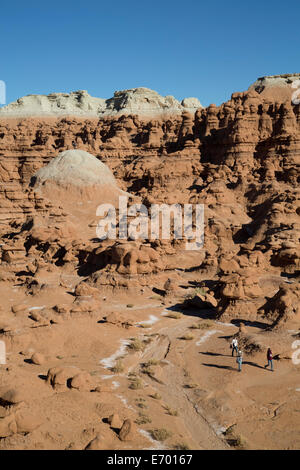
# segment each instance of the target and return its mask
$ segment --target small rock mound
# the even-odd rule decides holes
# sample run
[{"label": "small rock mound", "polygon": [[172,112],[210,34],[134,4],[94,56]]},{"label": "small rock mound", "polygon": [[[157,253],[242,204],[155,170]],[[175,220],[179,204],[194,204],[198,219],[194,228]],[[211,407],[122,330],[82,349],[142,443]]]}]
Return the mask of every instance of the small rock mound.
[{"label": "small rock mound", "polygon": [[264,317],[273,322],[272,327],[277,328],[291,321],[299,321],[300,315],[300,282],[295,282],[290,285],[286,284],[282,284],[279,289],[273,297],[269,298],[267,302],[261,307],[260,312]]}]

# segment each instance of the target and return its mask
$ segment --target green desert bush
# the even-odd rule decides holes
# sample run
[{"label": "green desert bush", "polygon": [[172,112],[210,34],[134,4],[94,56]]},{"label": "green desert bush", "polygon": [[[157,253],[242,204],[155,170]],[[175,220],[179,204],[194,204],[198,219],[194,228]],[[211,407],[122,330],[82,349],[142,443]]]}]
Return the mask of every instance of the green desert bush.
[{"label": "green desert bush", "polygon": [[192,289],[194,290],[192,291],[185,296],[185,299],[189,300],[194,298],[195,296],[199,295],[203,296],[207,293],[206,292],[205,288],[201,287],[197,287],[199,288]]}]

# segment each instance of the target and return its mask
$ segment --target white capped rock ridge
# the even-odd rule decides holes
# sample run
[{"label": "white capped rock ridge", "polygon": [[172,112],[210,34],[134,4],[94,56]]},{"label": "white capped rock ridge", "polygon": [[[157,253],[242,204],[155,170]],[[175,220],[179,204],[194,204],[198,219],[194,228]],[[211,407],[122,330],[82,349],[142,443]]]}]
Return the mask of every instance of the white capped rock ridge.
[{"label": "white capped rock ridge", "polygon": [[292,74],[286,74],[266,76],[261,77],[256,80],[248,89],[254,89],[260,93],[262,91],[267,88],[277,87],[282,88],[290,88],[293,83],[298,80],[300,81],[300,73],[296,73]]},{"label": "white capped rock ridge", "polygon": [[161,96],[156,91],[143,87],[114,92],[114,97],[107,99],[98,98],[90,96],[86,90],[81,90],[68,93],[52,93],[48,95],[27,95],[1,108],[0,109],[0,117],[59,116],[70,115],[75,116],[100,117],[113,115],[130,114],[149,116],[172,114],[181,114],[184,110],[194,114],[196,110],[203,107],[197,98],[185,98],[180,102],[172,96]]}]

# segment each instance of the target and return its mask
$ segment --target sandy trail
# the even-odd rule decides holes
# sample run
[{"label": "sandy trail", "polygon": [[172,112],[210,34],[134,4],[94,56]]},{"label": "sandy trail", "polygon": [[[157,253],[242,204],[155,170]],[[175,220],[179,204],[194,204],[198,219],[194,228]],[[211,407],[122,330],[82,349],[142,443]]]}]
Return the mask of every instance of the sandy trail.
[{"label": "sandy trail", "polygon": [[[183,341],[178,338],[182,333],[191,323],[191,318],[187,317],[174,325],[170,324],[156,331],[157,337],[146,350],[142,357],[139,358],[139,362],[146,362],[152,359],[163,360],[163,378],[161,383],[148,377],[146,380],[150,383],[152,387],[155,387],[166,403],[173,409],[179,410],[179,416],[183,423],[184,429],[183,433],[189,437],[190,441],[195,443],[198,449],[228,449],[228,446],[224,440],[219,437],[198,406],[193,401],[188,391],[184,386],[187,380],[185,376],[185,362],[183,358],[189,346],[188,341]],[[216,330],[210,332],[210,335],[200,334],[203,342],[210,336],[216,333]]]}]

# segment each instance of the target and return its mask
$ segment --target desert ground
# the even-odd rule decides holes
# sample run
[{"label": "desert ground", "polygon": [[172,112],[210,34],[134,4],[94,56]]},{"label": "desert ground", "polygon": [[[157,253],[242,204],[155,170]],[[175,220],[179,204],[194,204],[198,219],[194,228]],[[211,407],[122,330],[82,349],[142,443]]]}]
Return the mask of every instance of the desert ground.
[{"label": "desert ground", "polygon": [[[48,449],[73,450],[130,449],[207,449],[211,450],[298,449],[300,445],[300,389],[298,355],[300,332],[299,236],[300,232],[299,177],[300,134],[300,105],[292,103],[290,83],[300,77],[296,74],[261,78],[244,92],[234,93],[228,102],[203,108],[196,98],[188,98],[181,103],[144,88],[123,91],[106,101],[90,97],[86,92],[40,99],[27,97],[0,110],[0,297],[0,345],[6,349],[0,365],[0,449]],[[174,227],[169,239],[99,239],[97,206],[110,203],[118,209],[119,196],[128,197],[129,207],[135,204],[200,204],[204,205],[204,245],[198,250],[186,250],[186,240],[176,238]],[[244,355],[241,373],[230,346],[234,337]],[[266,368],[268,347],[272,349],[274,369]],[[121,228],[116,221],[116,236]],[[77,106],[77,94],[82,98]]]}]

